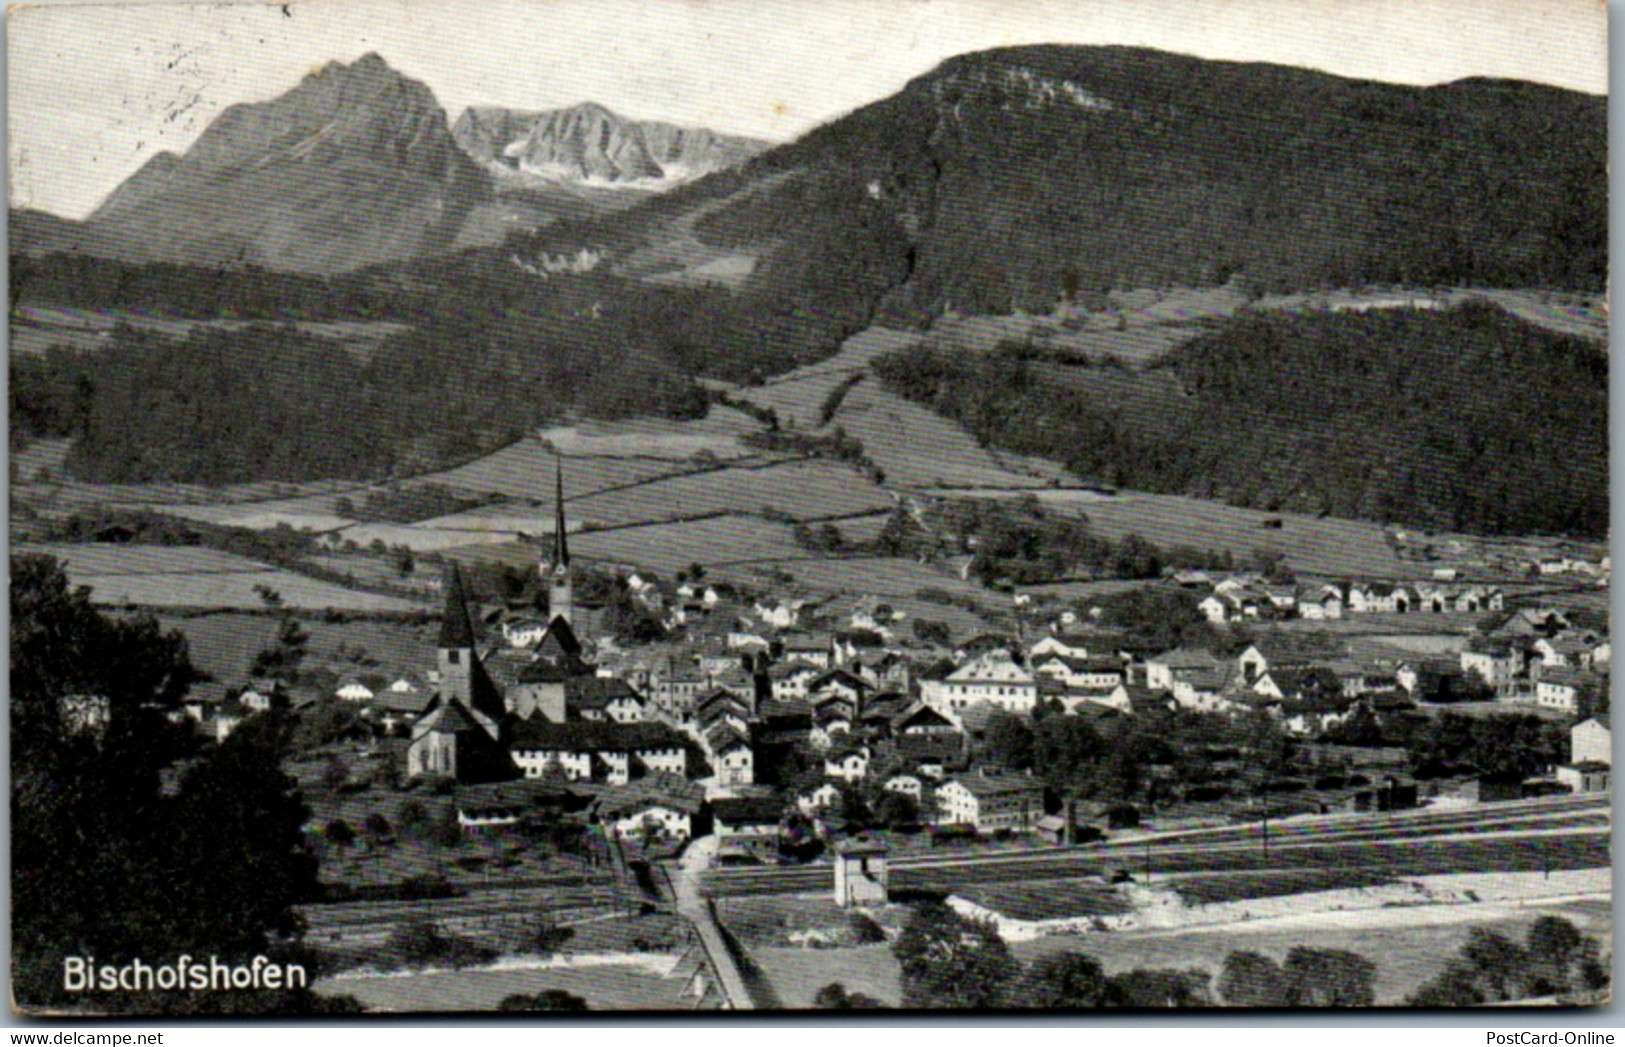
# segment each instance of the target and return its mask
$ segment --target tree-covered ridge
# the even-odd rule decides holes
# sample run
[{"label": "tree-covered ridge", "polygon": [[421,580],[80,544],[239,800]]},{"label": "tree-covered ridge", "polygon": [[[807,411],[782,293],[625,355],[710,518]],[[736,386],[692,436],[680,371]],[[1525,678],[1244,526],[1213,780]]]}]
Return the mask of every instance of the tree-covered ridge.
[{"label": "tree-covered ridge", "polygon": [[639,415],[694,416],[705,411],[705,398],[675,363],[608,334],[600,344],[578,344],[565,332],[526,317],[435,324],[392,337],[366,362],[329,340],[285,328],[257,325],[234,331],[198,328],[180,342],[128,327],[117,329],[111,346],[94,350],[55,349],[41,356],[13,359],[10,397],[12,436],[76,436],[68,468],[87,481],[117,483],[180,482],[223,484],[262,480],[369,479],[420,472],[504,447],[534,427],[573,411],[608,418]]},{"label": "tree-covered ridge", "polygon": [[1394,310],[1322,315],[1259,314],[1235,321],[1176,350],[1145,372],[1123,375],[1034,362],[1018,352],[978,355],[917,348],[882,357],[874,366],[889,389],[959,421],[987,444],[1059,460],[1081,477],[1136,489],[1218,499],[1243,507],[1333,515],[1489,534],[1552,533],[1600,538],[1608,532],[1607,356],[1584,339],[1555,335],[1490,307],[1471,304],[1447,311]]}]

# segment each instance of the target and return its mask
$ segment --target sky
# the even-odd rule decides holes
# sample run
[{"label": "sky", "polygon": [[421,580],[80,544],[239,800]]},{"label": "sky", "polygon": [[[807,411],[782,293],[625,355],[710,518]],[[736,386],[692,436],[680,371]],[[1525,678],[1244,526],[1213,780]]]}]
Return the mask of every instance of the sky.
[{"label": "sky", "polygon": [[374,50],[400,71],[428,84],[452,119],[470,104],[544,109],[592,100],[632,117],[665,119],[781,141],[889,94],[953,54],[1023,43],[1129,44],[1216,58],[1301,65],[1349,76],[1425,85],[1476,75],[1523,78],[1603,95],[1607,87],[1606,9],[1599,0],[303,0],[291,3],[70,3],[10,7],[6,27],[7,138],[11,204],[81,218],[157,150],[183,151],[227,105],[276,97],[327,60],[351,61]]}]

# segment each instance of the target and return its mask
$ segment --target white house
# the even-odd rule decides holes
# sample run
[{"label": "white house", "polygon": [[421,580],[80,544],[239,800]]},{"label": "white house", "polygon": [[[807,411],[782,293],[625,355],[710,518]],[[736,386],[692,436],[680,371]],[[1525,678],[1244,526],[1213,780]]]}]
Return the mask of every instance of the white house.
[{"label": "white house", "polygon": [[840,788],[833,783],[826,781],[815,788],[797,797],[797,808],[810,817],[819,811],[833,809],[841,800],[842,794]]},{"label": "white house", "polygon": [[1611,765],[1611,718],[1609,714],[1602,714],[1582,721],[1571,729],[1571,761],[1576,764],[1591,762]]},{"label": "white house", "polygon": [[1006,711],[1024,715],[1030,715],[1038,700],[1038,687],[1034,677],[1010,658],[1008,652],[1000,650],[986,653],[969,661],[942,680],[921,681],[921,699],[941,712],[951,717],[978,701],[985,701]]},{"label": "white house", "polygon": [[849,783],[861,781],[866,776],[870,758],[865,750],[852,750],[844,753],[826,758],[824,764],[824,773],[827,778],[838,779]]},{"label": "white house", "polygon": [[949,780],[936,790],[941,823],[973,826],[979,833],[1005,829],[1015,831],[1032,831],[1044,813],[1044,789],[1042,781],[1023,775],[965,775]]}]

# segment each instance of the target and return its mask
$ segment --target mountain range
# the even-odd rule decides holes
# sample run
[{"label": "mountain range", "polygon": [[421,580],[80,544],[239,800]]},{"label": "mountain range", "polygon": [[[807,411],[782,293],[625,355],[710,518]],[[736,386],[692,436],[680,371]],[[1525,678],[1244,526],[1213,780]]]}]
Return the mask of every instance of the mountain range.
[{"label": "mountain range", "polygon": [[[475,107],[450,125],[428,86],[398,73],[374,53],[349,64],[329,63],[274,100],[228,107],[184,154],[160,151],[124,182],[82,224],[33,211],[13,212],[13,249],[35,254],[69,250],[137,262],[160,261],[216,268],[257,268],[328,275],[469,246],[497,243],[514,229],[532,229],[555,219],[584,217],[628,207],[647,194],[710,173],[763,150],[768,143],[664,123],[631,121],[595,104],[535,112]],[[597,193],[604,186],[643,192]]]},{"label": "mountain range", "polygon": [[[531,239],[540,251],[620,242],[625,272],[683,243],[693,272],[728,257],[752,259],[751,275],[738,289],[773,280],[774,265],[792,265],[837,226],[860,221],[906,260],[910,276],[883,303],[900,315],[1050,309],[1059,299],[1117,288],[1215,285],[1237,280],[1263,291],[1387,283],[1600,289],[1607,275],[1606,99],[1531,83],[1474,79],[1425,88],[1352,80],[1300,68],[1210,61],[1136,48],[1039,46],[996,50],[957,57],[888,97],[732,169],[597,224],[540,230]],[[850,250],[848,263],[862,266],[876,236]]]},{"label": "mountain range", "polygon": [[[184,155],[158,154],[80,225],[19,215],[17,243],[25,251],[71,248],[119,257],[332,274],[487,243],[530,230],[538,250],[623,243],[622,272],[682,281],[719,263],[734,282],[774,284],[811,247],[863,226],[848,263],[866,267],[878,237],[910,273],[887,303],[904,311],[1046,309],[1060,296],[1116,287],[1249,282],[1268,289],[1378,282],[1598,288],[1606,271],[1606,99],[1529,83],[1476,79],[1425,88],[1352,80],[1301,68],[1211,61],[1137,48],[1036,46],[985,51],[951,59],[898,92],[782,146],[661,123],[627,120],[596,104],[546,111],[470,108],[450,127],[427,86],[398,74],[376,55],[323,68],[274,101],[230,107]],[[627,188],[670,188],[649,199]]]},{"label": "mountain range", "polygon": [[497,177],[500,185],[526,187],[561,182],[624,186],[684,182],[739,163],[770,147],[771,143],[663,122],[629,120],[594,102],[563,109],[530,111],[483,107],[467,108],[452,126],[452,134],[464,151]]}]

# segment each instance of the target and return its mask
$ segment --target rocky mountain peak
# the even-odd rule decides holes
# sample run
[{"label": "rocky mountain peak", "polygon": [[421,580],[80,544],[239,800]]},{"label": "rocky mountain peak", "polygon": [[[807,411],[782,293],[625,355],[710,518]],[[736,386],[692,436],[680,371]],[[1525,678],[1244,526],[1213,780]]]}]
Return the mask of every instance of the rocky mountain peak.
[{"label": "rocky mountain peak", "polygon": [[553,110],[518,110],[478,107],[466,110],[453,126],[453,134],[466,153],[506,184],[523,186],[556,183],[577,183],[664,188],[737,164],[768,147],[766,142],[668,123],[628,119],[599,103],[589,101]]}]

